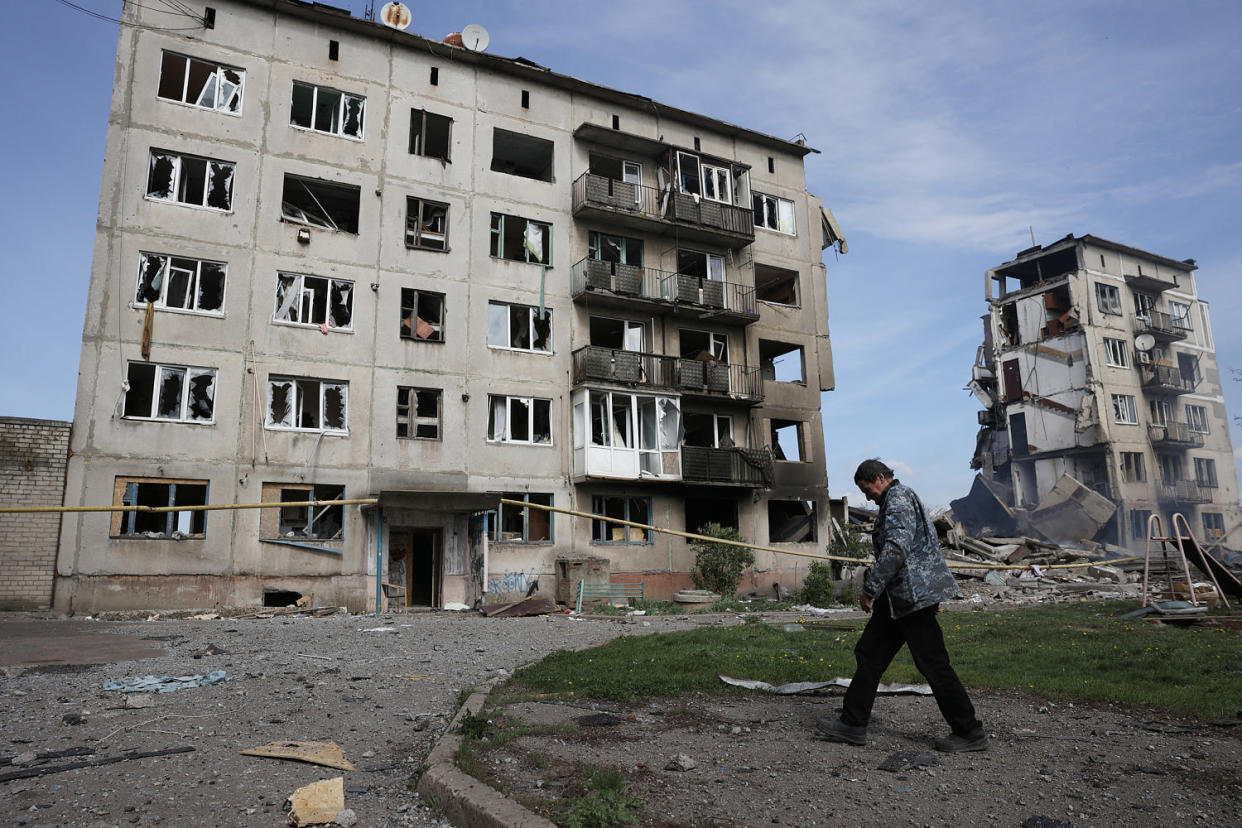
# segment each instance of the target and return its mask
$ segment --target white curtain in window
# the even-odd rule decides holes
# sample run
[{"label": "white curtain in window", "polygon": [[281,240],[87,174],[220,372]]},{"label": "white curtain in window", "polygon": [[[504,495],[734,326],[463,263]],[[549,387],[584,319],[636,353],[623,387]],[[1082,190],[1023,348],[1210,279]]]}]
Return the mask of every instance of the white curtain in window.
[{"label": "white curtain in window", "polygon": [[490,438],[494,440],[504,440],[508,439],[507,420],[507,398],[500,396],[492,397]]}]

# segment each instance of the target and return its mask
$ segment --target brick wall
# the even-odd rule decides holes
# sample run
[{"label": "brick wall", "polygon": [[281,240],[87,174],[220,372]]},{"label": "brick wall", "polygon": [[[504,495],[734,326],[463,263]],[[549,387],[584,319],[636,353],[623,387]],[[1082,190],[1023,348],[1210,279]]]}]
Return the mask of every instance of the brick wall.
[{"label": "brick wall", "polygon": [[[0,506],[58,506],[62,504],[71,424],[67,422],[7,417],[0,417]],[[61,517],[59,513],[0,514],[0,611],[50,608]]]}]

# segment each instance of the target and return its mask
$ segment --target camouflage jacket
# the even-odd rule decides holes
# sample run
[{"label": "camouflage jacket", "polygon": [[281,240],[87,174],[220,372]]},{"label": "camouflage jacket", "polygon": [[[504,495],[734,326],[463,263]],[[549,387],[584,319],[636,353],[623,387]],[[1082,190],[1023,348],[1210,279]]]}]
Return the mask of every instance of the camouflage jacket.
[{"label": "camouflage jacket", "polygon": [[863,587],[867,596],[873,600],[887,589],[893,619],[913,612],[955,597],[959,591],[957,583],[947,566],[940,548],[937,534],[921,502],[913,490],[894,479],[882,496],[872,538],[876,562]]}]

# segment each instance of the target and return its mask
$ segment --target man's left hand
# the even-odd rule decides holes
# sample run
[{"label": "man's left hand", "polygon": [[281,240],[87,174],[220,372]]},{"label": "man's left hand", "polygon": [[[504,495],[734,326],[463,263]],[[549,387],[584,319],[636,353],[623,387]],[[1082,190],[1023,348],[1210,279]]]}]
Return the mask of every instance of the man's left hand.
[{"label": "man's left hand", "polygon": [[860,599],[860,606],[864,613],[870,614],[872,610],[872,599],[863,592]]}]

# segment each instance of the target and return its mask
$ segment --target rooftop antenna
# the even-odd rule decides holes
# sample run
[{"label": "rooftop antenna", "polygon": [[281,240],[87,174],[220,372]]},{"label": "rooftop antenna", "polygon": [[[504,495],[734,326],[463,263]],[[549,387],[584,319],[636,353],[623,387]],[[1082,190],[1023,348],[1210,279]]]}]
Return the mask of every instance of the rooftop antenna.
[{"label": "rooftop antenna", "polygon": [[374,0],[368,0],[364,13],[364,18],[370,22],[375,22],[375,11]]},{"label": "rooftop antenna", "polygon": [[412,16],[409,7],[400,2],[387,2],[380,11],[381,22],[388,27],[400,30],[406,30],[412,21]]},{"label": "rooftop antenna", "polygon": [[1033,247],[1037,245],[1033,229],[1033,225],[1030,225],[1029,228],[1031,239],[1031,246]]}]

